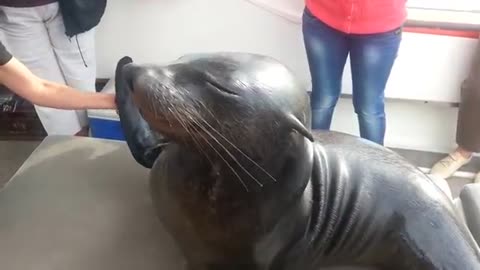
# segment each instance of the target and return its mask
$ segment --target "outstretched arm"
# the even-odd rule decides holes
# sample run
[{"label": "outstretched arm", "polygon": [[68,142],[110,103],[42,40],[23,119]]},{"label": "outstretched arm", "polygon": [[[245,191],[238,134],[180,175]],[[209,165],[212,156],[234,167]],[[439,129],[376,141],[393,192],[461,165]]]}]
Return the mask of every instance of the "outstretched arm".
[{"label": "outstretched arm", "polygon": [[115,78],[116,99],[117,109],[120,119],[121,124],[127,144],[135,160],[143,166],[150,169],[161,152],[163,146],[169,143],[168,141],[152,130],[148,124],[143,118],[135,105],[131,96],[131,90],[127,84],[123,75],[123,68],[134,61],[129,57],[123,57],[117,64]]},{"label": "outstretched arm", "polygon": [[67,86],[42,79],[33,74],[28,68],[15,58],[13,56],[8,62],[0,66],[0,83],[2,84],[18,95],[32,103],[37,105],[60,109],[115,109],[114,94],[95,93],[77,90]]}]

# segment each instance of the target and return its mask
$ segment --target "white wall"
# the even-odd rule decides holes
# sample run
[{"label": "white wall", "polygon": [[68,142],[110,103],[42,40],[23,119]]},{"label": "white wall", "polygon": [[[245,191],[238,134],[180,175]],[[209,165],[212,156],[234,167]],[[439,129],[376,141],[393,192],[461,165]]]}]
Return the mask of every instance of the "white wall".
[{"label": "white wall", "polygon": [[308,81],[308,75],[304,71],[307,66],[299,26],[284,20],[243,0],[144,0],[140,1],[122,0],[110,0],[104,19],[98,29],[97,42],[98,46],[99,76],[108,76],[113,74],[113,70],[117,60],[124,55],[131,55],[137,62],[154,62],[158,63],[167,62],[185,53],[194,52],[226,50],[256,52],[270,55],[284,62],[296,71],[303,80]]},{"label": "white wall", "polygon": [[[300,25],[275,15],[244,0],[111,0],[97,34],[98,77],[108,77],[113,75],[116,61],[124,55],[132,56],[136,62],[164,63],[174,59],[185,53],[211,51],[243,51],[261,53],[275,57],[287,65],[309,86],[308,67],[305,56]],[[391,97],[423,100],[454,101],[458,100],[458,86],[466,73],[469,60],[475,44],[475,40],[406,33],[399,56],[387,88],[387,95]],[[444,152],[450,150],[454,145],[455,126],[457,110],[446,105],[425,104],[421,102],[389,101],[387,105],[387,131],[386,144],[390,146]],[[333,129],[356,134],[358,129],[350,99],[342,99],[336,111]],[[344,79],[345,93],[349,93],[351,89],[349,69],[347,65]]]}]

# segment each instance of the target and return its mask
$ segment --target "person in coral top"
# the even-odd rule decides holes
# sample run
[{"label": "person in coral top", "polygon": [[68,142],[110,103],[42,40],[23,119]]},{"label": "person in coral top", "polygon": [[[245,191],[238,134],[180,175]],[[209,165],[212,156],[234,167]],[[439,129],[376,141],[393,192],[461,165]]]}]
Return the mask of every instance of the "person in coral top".
[{"label": "person in coral top", "polygon": [[347,56],[350,55],[350,60],[353,89],[353,106],[358,118],[360,133],[361,137],[382,145],[384,144],[386,124],[384,108],[384,91],[398,52],[402,37],[402,27],[406,18],[406,0],[306,0],[306,6],[304,11],[302,24],[304,40],[312,82],[311,104],[312,112],[312,128],[329,130],[334,110],[341,92],[341,83]]}]

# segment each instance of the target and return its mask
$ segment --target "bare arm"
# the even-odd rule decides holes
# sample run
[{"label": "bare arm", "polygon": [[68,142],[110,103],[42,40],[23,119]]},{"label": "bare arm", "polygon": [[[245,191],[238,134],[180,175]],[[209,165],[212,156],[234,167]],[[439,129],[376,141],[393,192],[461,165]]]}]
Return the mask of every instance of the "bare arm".
[{"label": "bare arm", "polygon": [[93,93],[84,91],[76,90],[70,87],[41,79],[35,75],[25,66],[14,57],[7,63],[0,67],[0,83],[4,85],[18,95],[34,104],[46,107],[50,107],[60,109],[116,109],[114,94]]}]

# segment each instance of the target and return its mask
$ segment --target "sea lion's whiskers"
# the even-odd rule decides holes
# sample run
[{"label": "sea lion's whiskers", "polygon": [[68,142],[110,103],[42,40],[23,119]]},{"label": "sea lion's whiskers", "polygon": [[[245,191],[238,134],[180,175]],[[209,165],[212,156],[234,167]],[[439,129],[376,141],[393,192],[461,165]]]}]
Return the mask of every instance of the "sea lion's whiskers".
[{"label": "sea lion's whiskers", "polygon": [[[173,107],[168,107],[167,109],[171,114],[176,121],[177,119],[177,121],[191,137],[195,140],[195,138],[193,134],[190,130],[185,122],[186,121],[183,121],[181,116],[177,109]],[[187,141],[183,137],[180,139],[186,143]]]},{"label": "sea lion's whiskers", "polygon": [[203,139],[217,154],[224,162],[237,177],[241,184],[243,185],[247,192],[249,192],[249,190],[247,186],[233,167],[223,156],[212,144],[207,138],[200,133],[198,133]]},{"label": "sea lion's whiskers", "polygon": [[[212,116],[212,119],[216,119],[215,120],[219,125],[221,125],[221,124],[215,116],[211,111],[203,102],[199,102],[199,103],[203,108],[205,110]],[[203,118],[202,121],[205,121]]]},{"label": "sea lion's whiskers", "polygon": [[[151,100],[156,99],[158,99],[157,91],[148,91],[146,95],[149,100],[149,103],[153,110],[155,118],[158,118],[159,116],[157,109],[158,109],[152,101],[151,103]],[[152,84],[152,83],[147,86],[150,88],[152,88],[157,89],[156,84]]]},{"label": "sea lion's whiskers", "polygon": [[213,165],[213,162],[208,155],[201,145],[199,141],[199,138],[195,137],[199,135],[197,135],[192,132],[191,131],[187,124],[181,119],[181,115],[180,114],[176,108],[173,108],[173,111],[170,107],[169,110],[180,124],[191,137],[193,140],[195,145],[200,152],[207,158],[211,165]]},{"label": "sea lion's whiskers", "polygon": [[[215,148],[211,142],[200,133],[196,133],[210,146],[210,148],[214,150],[217,154],[229,168],[236,176],[247,192],[249,192],[248,186],[245,183],[241,178],[240,176],[233,167],[225,158],[220,152],[219,150]],[[177,119],[181,125],[183,125],[181,119],[180,121],[181,116],[176,109],[178,116],[174,114],[176,113],[168,107],[170,111]],[[190,120],[193,120],[194,118],[189,112],[187,108],[184,108],[184,111],[188,113],[187,116]],[[196,140],[194,135],[184,126],[184,127],[188,133],[192,136],[192,139]],[[211,163],[212,164],[213,164],[212,159],[208,158],[208,154],[204,153],[207,158]]]},{"label": "sea lion's whiskers", "polygon": [[153,109],[155,118],[158,118],[159,115],[157,110],[157,106],[156,106],[152,104]]},{"label": "sea lion's whiskers", "polygon": [[209,124],[206,120],[201,117],[198,117],[216,133],[232,146],[236,150],[241,154],[244,156],[257,167],[261,170],[269,177],[275,182],[277,182],[277,180],[261,166],[246,154],[241,150],[233,143],[229,140],[216,129]]},{"label": "sea lion's whiskers", "polygon": [[[262,183],[247,170],[238,160],[221,142],[200,123],[193,118],[192,117],[192,121],[197,124],[198,128],[199,127],[216,142],[219,146],[223,148],[226,153],[235,161],[245,173],[249,176],[261,187],[263,187],[263,183]],[[198,118],[202,119],[201,117]]]}]

